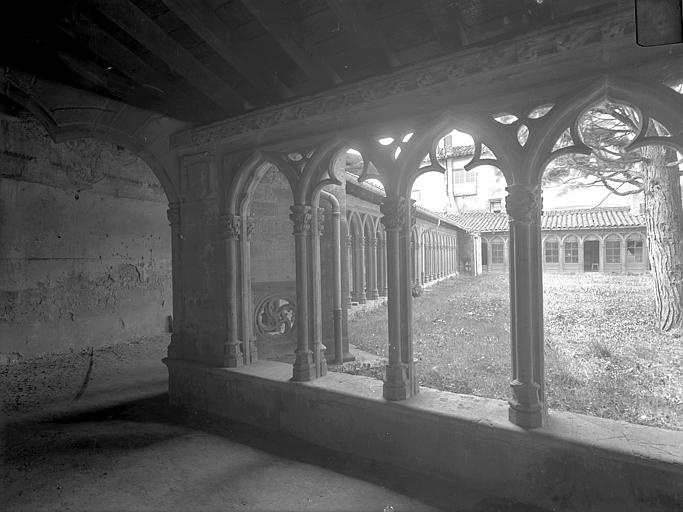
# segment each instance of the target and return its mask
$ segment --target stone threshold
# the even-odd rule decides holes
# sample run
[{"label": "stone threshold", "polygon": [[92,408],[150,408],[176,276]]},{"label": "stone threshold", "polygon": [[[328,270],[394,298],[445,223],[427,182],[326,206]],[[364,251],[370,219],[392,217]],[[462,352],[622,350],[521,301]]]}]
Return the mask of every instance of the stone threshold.
[{"label": "stone threshold", "polygon": [[494,496],[553,509],[573,509],[585,511],[683,510],[683,433],[560,411],[550,411],[542,428],[526,430],[508,422],[508,404],[503,401],[422,388],[419,394],[403,402],[388,402],[382,398],[382,382],[366,377],[330,372],[326,377],[306,383],[291,382],[291,365],[267,361],[236,369],[212,368],[190,362],[165,359],[169,372],[169,394],[173,403],[251,424],[263,429],[288,433],[309,442],[342,452],[360,455],[429,475],[436,475]]}]

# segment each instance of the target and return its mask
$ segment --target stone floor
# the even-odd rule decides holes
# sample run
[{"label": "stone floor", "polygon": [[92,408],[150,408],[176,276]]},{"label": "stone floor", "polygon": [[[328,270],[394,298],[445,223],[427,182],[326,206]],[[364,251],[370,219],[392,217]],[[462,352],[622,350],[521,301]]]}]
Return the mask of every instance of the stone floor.
[{"label": "stone floor", "polygon": [[327,511],[522,511],[530,508],[496,502],[455,489],[452,484],[306,444],[294,438],[264,433],[244,425],[184,413],[167,405],[165,366],[160,361],[166,342],[162,337],[80,354],[56,354],[0,368],[0,385],[2,389],[1,479],[0,502],[6,511],[63,510],[204,510],[285,511],[320,510]]}]

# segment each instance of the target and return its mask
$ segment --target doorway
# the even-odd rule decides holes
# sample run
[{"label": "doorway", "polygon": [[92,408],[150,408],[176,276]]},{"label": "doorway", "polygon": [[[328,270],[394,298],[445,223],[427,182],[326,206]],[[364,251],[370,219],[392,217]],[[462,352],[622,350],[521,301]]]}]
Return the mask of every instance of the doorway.
[{"label": "doorway", "polygon": [[594,272],[599,271],[599,240],[592,240],[590,241],[585,241],[583,245],[584,247],[584,271],[589,272]]}]

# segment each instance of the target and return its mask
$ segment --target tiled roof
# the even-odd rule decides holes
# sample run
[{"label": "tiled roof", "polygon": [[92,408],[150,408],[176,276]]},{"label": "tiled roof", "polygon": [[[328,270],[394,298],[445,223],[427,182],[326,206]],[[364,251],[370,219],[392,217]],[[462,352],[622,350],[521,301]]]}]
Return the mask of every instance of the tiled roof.
[{"label": "tiled roof", "polygon": [[[579,230],[609,228],[644,227],[644,215],[632,215],[629,207],[604,207],[600,208],[564,210],[548,210],[543,212],[542,221],[542,230]],[[506,213],[494,213],[479,211],[473,211],[460,214],[450,214],[446,216],[457,225],[470,232],[503,232],[508,230],[508,217]]]}]

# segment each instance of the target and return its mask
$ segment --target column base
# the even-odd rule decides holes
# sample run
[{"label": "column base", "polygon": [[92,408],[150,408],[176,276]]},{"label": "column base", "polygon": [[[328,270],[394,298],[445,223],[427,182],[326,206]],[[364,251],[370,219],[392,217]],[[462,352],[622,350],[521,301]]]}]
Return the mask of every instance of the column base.
[{"label": "column base", "polygon": [[523,428],[537,428],[542,426],[543,420],[543,407],[539,400],[538,394],[539,386],[535,383],[525,383],[515,380],[511,384],[511,388],[513,393],[513,397],[509,402],[509,420],[513,423]]},{"label": "column base", "polygon": [[371,300],[375,300],[379,299],[379,294],[378,290],[370,290],[368,295],[368,299]]},{"label": "column base", "polygon": [[249,348],[250,364],[252,364],[258,361],[258,349],[256,344],[256,340],[254,338],[249,344]]},{"label": "column base", "polygon": [[404,400],[412,396],[412,388],[408,373],[408,368],[404,365],[386,365],[386,376],[383,387],[383,397],[389,401],[397,401]]},{"label": "column base", "polygon": [[296,358],[293,367],[293,380],[299,382],[314,380],[316,377],[316,367],[313,357],[313,353],[311,350],[297,351],[295,352]]},{"label": "column base", "polygon": [[171,340],[167,348],[167,357],[170,359],[183,359],[182,345],[179,334],[171,334]]},{"label": "column base", "polygon": [[241,349],[241,344],[240,340],[235,342],[225,342],[224,344],[223,367],[228,367],[232,368],[241,367],[244,365],[244,358]]}]

